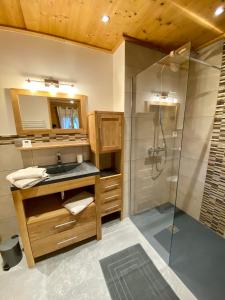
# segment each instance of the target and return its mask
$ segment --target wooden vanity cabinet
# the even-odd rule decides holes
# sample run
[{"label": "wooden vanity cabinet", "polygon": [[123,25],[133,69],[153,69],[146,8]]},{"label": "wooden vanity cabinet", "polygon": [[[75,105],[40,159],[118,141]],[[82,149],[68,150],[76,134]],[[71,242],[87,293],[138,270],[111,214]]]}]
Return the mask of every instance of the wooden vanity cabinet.
[{"label": "wooden vanity cabinet", "polygon": [[[96,195],[98,176],[91,176],[82,178],[76,179],[34,187],[26,190],[16,190],[12,192],[20,230],[20,234],[23,244],[24,250],[27,260],[28,266],[31,267],[35,265],[35,258],[39,257],[88,238],[95,236],[99,239],[101,238],[100,204]],[[69,196],[77,193],[79,188],[83,189],[92,188],[95,190],[94,195],[94,201],[87,208],[77,215],[73,215],[62,206],[61,193],[62,191]]]},{"label": "wooden vanity cabinet", "polygon": [[97,111],[90,113],[88,117],[89,137],[92,154],[92,162],[95,163],[96,167],[100,169],[100,177],[97,184],[97,194],[101,207],[101,215],[102,217],[117,211],[121,212],[121,217],[122,219],[123,207],[123,158],[124,148],[123,144],[124,120],[124,114],[121,112],[106,112]]}]

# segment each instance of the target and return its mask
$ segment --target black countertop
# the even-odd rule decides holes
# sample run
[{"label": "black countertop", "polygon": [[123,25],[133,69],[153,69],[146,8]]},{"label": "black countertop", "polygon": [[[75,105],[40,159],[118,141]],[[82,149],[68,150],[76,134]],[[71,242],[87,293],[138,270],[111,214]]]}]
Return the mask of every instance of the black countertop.
[{"label": "black countertop", "polygon": [[[76,168],[70,171],[64,173],[60,173],[52,175],[50,173],[49,177],[35,185],[34,187],[44,185],[55,183],[63,181],[71,180],[84,177],[99,175],[100,173],[99,169],[96,168],[92,163],[88,162],[84,162],[80,164],[76,167]],[[11,191],[14,191],[20,189],[12,185],[11,187]]]}]

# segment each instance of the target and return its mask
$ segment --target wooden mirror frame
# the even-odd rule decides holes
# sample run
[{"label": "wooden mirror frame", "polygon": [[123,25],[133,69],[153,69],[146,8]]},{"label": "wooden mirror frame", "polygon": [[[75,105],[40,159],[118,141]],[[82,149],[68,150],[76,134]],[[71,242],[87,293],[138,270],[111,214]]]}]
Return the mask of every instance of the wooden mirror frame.
[{"label": "wooden mirror frame", "polygon": [[[39,91],[33,92],[29,90],[23,89],[18,89],[12,88],[10,90],[12,105],[13,110],[14,114],[16,129],[18,135],[24,135],[47,134],[61,134],[80,133],[87,134],[87,115],[86,111],[87,101],[87,96],[81,95],[77,95],[73,97],[68,96],[68,94],[64,93],[56,93],[54,96],[50,93],[46,91]],[[27,129],[23,129],[20,111],[19,98],[20,94],[21,95],[44,96],[50,98],[59,98],[75,100],[80,100],[80,118],[79,123],[81,127],[78,129]]]}]

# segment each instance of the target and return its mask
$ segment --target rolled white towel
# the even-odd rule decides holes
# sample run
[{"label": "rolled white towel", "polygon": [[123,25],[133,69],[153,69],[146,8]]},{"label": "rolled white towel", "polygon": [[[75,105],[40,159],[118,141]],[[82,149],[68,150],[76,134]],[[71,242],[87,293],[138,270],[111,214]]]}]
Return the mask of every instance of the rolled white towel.
[{"label": "rolled white towel", "polygon": [[79,213],[85,209],[88,205],[94,201],[94,199],[93,195],[85,191],[80,193],[68,200],[63,203],[63,205],[71,214],[75,215]]},{"label": "rolled white towel", "polygon": [[46,170],[45,168],[31,167],[27,167],[29,168],[21,169],[10,174],[6,177],[8,181],[9,180],[13,185],[16,181],[20,180],[25,179],[31,179],[35,178],[35,179],[39,178],[43,178],[47,177]]}]

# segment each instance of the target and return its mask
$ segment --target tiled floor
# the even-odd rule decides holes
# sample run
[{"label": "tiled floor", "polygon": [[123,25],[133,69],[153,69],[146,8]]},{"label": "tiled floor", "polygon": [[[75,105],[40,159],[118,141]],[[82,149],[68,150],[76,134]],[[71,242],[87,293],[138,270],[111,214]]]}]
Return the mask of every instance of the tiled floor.
[{"label": "tiled floor", "polygon": [[68,300],[72,299],[79,300],[110,300],[110,298],[104,278],[100,267],[99,260],[121,250],[137,243],[141,244],[165,279],[171,286],[181,300],[192,300],[196,299],[175,274],[166,264],[155,250],[150,246],[148,242],[131,221],[127,218],[123,222],[113,221],[104,225],[103,230],[103,239],[100,241],[92,241],[81,246],[75,248],[65,253],[60,254],[37,263],[35,268],[27,269],[25,259],[17,266],[7,272],[0,271],[0,300],[9,300],[13,299],[17,300],[50,299],[64,299]]}]

